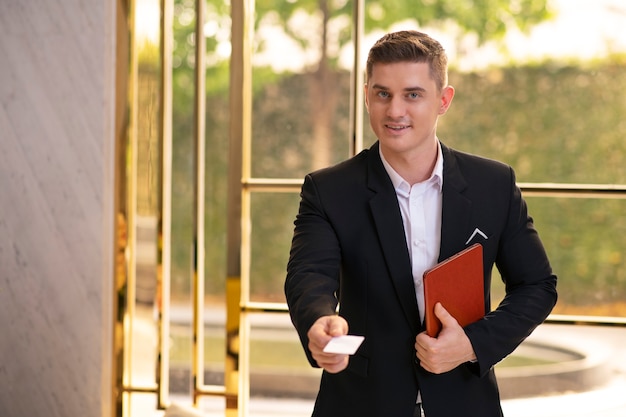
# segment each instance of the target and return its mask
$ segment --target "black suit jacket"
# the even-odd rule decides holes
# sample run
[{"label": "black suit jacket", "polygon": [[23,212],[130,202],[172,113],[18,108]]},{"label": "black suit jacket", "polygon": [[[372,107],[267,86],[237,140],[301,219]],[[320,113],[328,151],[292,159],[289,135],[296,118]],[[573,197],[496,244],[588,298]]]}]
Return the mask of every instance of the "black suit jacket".
[{"label": "black suit jacket", "polygon": [[[453,150],[442,144],[443,160],[443,198],[440,261],[476,242],[483,244],[485,280],[485,318],[465,328],[478,359],[477,363],[466,363],[447,373],[439,375],[429,373],[419,366],[414,347],[416,335],[422,331],[401,215],[393,185],[383,166],[377,144],[341,164],[307,175],[302,188],[299,212],[297,216],[285,283],[285,292],[292,320],[311,364],[317,366],[308,349],[307,331],[319,317],[335,313],[339,302],[339,314],[347,319],[350,334],[365,335],[365,341],[350,361],[347,369],[337,374],[323,373],[313,416],[376,416],[411,417],[419,389],[427,417],[502,416],[493,366],[514,350],[547,316],[556,302],[556,279],[516,183],[513,170],[502,163]],[[506,284],[505,300],[492,312],[490,305],[491,271],[495,263]],[[478,233],[468,242],[477,227],[488,239]]]}]

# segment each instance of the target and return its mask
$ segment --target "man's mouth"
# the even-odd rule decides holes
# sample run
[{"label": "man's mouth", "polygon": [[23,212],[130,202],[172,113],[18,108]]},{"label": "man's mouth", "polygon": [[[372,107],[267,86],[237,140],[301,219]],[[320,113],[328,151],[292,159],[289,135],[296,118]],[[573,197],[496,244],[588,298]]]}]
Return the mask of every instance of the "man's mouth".
[{"label": "man's mouth", "polygon": [[384,126],[388,129],[399,132],[400,131],[410,128],[410,125],[400,124],[387,124]]}]

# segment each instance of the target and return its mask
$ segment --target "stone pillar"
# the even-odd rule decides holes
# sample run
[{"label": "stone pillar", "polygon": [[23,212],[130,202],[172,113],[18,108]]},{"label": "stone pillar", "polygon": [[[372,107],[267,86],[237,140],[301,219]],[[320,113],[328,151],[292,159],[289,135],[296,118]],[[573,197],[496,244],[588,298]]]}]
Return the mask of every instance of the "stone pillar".
[{"label": "stone pillar", "polygon": [[95,417],[112,415],[112,316],[114,215],[113,208],[115,61],[115,0],[1,0],[0,5],[0,416]]}]

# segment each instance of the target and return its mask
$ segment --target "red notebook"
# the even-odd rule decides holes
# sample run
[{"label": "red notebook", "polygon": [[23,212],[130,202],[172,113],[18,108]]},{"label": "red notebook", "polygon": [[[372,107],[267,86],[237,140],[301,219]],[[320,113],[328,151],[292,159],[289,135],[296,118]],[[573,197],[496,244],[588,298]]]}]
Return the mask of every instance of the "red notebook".
[{"label": "red notebook", "polygon": [[459,323],[462,327],[481,319],[485,313],[484,297],[483,254],[482,245],[477,243],[443,261],[424,273],[425,322],[427,334],[432,337],[436,337],[441,329],[441,323],[434,313],[434,307],[439,301],[443,306]]}]

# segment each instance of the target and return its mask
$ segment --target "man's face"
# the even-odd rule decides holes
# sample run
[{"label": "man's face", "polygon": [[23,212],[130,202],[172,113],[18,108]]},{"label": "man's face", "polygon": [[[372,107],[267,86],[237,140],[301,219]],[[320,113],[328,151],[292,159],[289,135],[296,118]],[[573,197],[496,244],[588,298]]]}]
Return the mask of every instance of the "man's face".
[{"label": "man's face", "polygon": [[404,153],[420,152],[425,149],[432,150],[432,145],[436,139],[436,129],[438,117],[446,112],[454,95],[454,88],[447,86],[440,92],[434,80],[430,75],[428,63],[399,62],[387,64],[375,64],[372,70],[372,74],[365,87],[365,98],[370,120],[370,124],[381,145],[383,152]]}]

